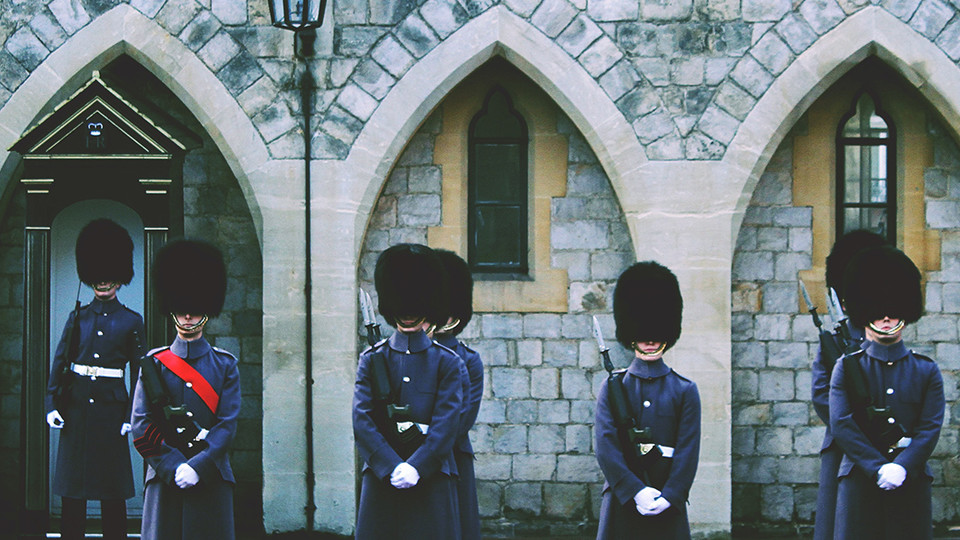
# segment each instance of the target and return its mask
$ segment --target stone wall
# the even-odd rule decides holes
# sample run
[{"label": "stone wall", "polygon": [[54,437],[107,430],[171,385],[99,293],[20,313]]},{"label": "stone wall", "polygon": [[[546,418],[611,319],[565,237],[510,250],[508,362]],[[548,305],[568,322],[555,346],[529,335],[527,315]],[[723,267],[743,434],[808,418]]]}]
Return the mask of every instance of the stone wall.
[{"label": "stone wall", "polygon": [[[478,497],[485,530],[492,533],[561,535],[591,530],[598,515],[602,477],[593,454],[592,427],[598,386],[604,374],[591,333],[591,315],[601,318],[615,363],[622,368],[629,363],[629,355],[613,340],[612,295],[616,278],[634,259],[623,217],[608,180],[582,137],[564,116],[557,129],[569,138],[566,196],[553,198],[551,216],[551,266],[566,269],[570,280],[569,313],[476,313],[461,338],[481,353],[485,368],[485,388],[480,414],[471,436],[477,456]],[[433,142],[442,121],[441,113],[434,113],[416,134],[394,168],[377,203],[363,247],[359,284],[374,296],[373,271],[379,252],[397,242],[426,243],[427,228],[440,225],[441,173],[433,163]],[[602,233],[584,243],[576,231],[587,224]]]},{"label": "stone wall", "polygon": [[18,185],[7,198],[0,197],[0,210],[2,214],[0,221],[0,521],[7,523],[16,523],[18,509],[21,504],[21,458],[20,453],[22,360],[23,356],[23,336],[22,331],[24,290],[23,267],[25,210],[24,190]]},{"label": "stone wall", "polygon": [[[754,192],[739,235],[733,265],[732,301],[733,417],[733,524],[744,529],[808,530],[813,524],[819,468],[819,452],[825,428],[810,403],[811,387],[810,365],[818,347],[817,335],[809,313],[798,310],[798,271],[812,267],[812,208],[792,206],[792,136],[780,145]],[[942,232],[942,270],[926,274],[926,316],[915,325],[907,327],[903,337],[910,348],[937,359],[944,377],[947,412],[940,440],[932,462],[934,473],[934,522],[949,523],[960,517],[957,494],[960,464],[955,451],[960,431],[957,342],[960,302],[958,245],[960,220],[956,219],[960,189],[960,150],[936,123],[929,128],[936,135],[933,165],[925,170],[927,215],[927,227]]]}]

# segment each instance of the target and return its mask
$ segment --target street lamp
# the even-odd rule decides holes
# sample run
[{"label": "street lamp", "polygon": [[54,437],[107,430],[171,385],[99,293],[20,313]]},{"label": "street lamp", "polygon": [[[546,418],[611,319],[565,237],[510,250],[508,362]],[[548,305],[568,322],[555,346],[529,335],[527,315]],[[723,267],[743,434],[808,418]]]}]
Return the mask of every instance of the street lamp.
[{"label": "street lamp", "polygon": [[304,158],[305,275],[304,279],[305,313],[305,363],[304,367],[305,383],[305,466],[306,504],[304,508],[307,532],[313,531],[316,508],[315,495],[313,425],[312,326],[312,302],[311,185],[311,172],[312,134],[310,125],[313,103],[312,99],[315,85],[309,60],[314,54],[315,29],[322,25],[327,0],[268,0],[272,25],[294,31],[296,57],[305,60],[300,79],[301,106],[303,118]]}]

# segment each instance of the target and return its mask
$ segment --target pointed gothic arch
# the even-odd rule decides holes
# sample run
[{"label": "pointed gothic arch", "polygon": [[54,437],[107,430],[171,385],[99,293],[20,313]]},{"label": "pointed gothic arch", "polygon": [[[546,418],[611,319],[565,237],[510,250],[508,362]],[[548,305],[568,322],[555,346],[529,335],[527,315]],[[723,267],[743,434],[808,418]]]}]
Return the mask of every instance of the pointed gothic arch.
[{"label": "pointed gothic arch", "polygon": [[954,90],[960,86],[960,69],[939,47],[882,8],[873,6],[856,13],[825,34],[795,60],[770,86],[741,125],[723,160],[732,168],[731,178],[742,185],[733,209],[732,238],[736,239],[744,214],[760,176],[786,135],[809,106],[852,67],[872,55],[877,56],[913,84],[942,117],[954,136],[960,131],[960,97]]}]

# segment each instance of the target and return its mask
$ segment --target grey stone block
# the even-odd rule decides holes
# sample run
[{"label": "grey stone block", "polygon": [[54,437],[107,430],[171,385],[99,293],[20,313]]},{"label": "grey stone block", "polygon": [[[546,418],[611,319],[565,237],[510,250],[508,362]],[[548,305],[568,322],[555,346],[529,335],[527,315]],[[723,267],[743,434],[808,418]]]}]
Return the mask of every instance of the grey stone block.
[{"label": "grey stone block", "polygon": [[527,314],[522,316],[523,334],[524,338],[557,338],[561,337],[561,318],[559,314],[539,313],[534,314]]},{"label": "grey stone block", "polygon": [[429,0],[420,7],[420,15],[434,31],[438,35],[441,40],[446,38],[469,20],[469,15],[458,3],[452,0]]},{"label": "grey stone block", "polygon": [[490,339],[482,339],[475,342],[471,345],[481,356],[485,366],[502,366],[508,364],[508,355],[506,342],[504,340]]},{"label": "grey stone block", "polygon": [[780,457],[790,455],[793,449],[793,433],[792,429],[783,427],[777,427],[773,428],[762,428],[756,430],[757,453],[761,455],[776,456]]},{"label": "grey stone block", "polygon": [[721,159],[726,149],[725,145],[699,132],[695,132],[688,137],[685,141],[684,148],[684,154],[687,159],[694,160],[717,160]]},{"label": "grey stone block", "polygon": [[588,315],[566,314],[561,316],[562,326],[562,334],[564,338],[579,340],[588,339],[592,338],[592,317]]},{"label": "grey stone block", "polygon": [[724,144],[729,144],[735,135],[740,125],[739,121],[728,113],[717,107],[708,107],[699,121],[698,127],[703,133],[715,140]]},{"label": "grey stone block", "polygon": [[599,83],[611,100],[615,101],[619,99],[636,85],[642,78],[630,62],[622,59],[613,66],[603,75],[599,78]]},{"label": "grey stone block", "polygon": [[784,485],[768,485],[761,487],[761,515],[766,519],[772,521],[787,521],[793,516],[793,487]]},{"label": "grey stone block", "polygon": [[780,35],[795,54],[799,54],[809,48],[817,40],[817,34],[804,18],[800,17],[795,13],[788,13],[773,29]]},{"label": "grey stone block", "polygon": [[435,226],[440,224],[441,212],[441,201],[438,195],[406,195],[398,197],[398,216],[400,225],[411,226]]},{"label": "grey stone block", "polygon": [[547,424],[567,424],[570,420],[570,409],[569,402],[565,400],[557,400],[553,401],[539,401],[539,407],[540,411],[539,416],[540,422]]},{"label": "grey stone block", "polygon": [[881,0],[880,5],[892,14],[905,22],[907,22],[917,9],[921,1],[922,0]]},{"label": "grey stone block", "polygon": [[531,15],[538,5],[540,0],[504,0],[504,5],[508,6],[511,10],[521,17],[527,18]]},{"label": "grey stone block", "polygon": [[604,249],[609,246],[608,229],[608,223],[601,221],[593,221],[582,220],[575,222],[555,222],[551,224],[551,248],[559,250],[597,250]]},{"label": "grey stone block", "polygon": [[12,55],[25,67],[29,70],[33,70],[42,63],[49,53],[47,49],[38,37],[33,33],[29,27],[22,27],[7,39],[4,45],[8,52]]},{"label": "grey stone block", "polygon": [[755,426],[768,425],[773,417],[773,408],[771,403],[758,403],[760,404],[745,405],[739,408],[734,408],[734,418],[733,425],[738,426]]},{"label": "grey stone block", "polygon": [[217,76],[232,95],[237,96],[253,84],[263,75],[255,58],[246,51],[242,50],[220,70]]},{"label": "grey stone block", "polygon": [[792,10],[792,6],[790,0],[743,0],[741,7],[741,11],[743,20],[749,22],[772,22],[780,20],[783,16]]},{"label": "grey stone block", "polygon": [[529,375],[527,369],[493,367],[491,370],[491,379],[493,396],[500,398],[511,399],[530,398],[530,388]]},{"label": "grey stone block", "polygon": [[595,457],[591,455],[559,455],[557,463],[557,481],[562,482],[600,482],[602,478],[598,463]]},{"label": "grey stone block", "polygon": [[544,0],[534,12],[530,20],[531,24],[542,31],[543,33],[552,38],[556,38],[571,22],[577,14],[577,10],[566,0]]},{"label": "grey stone block", "polygon": [[561,396],[565,399],[590,399],[595,398],[592,393],[590,381],[587,374],[581,369],[563,369],[561,372]]},{"label": "grey stone block", "polygon": [[739,61],[731,73],[732,79],[754,97],[759,98],[773,82],[773,77],[752,56],[746,56]]},{"label": "grey stone block", "polygon": [[[513,456],[513,479],[516,481],[549,481],[554,479],[554,475],[557,469],[557,457],[552,454],[527,454]],[[539,495],[539,484],[537,484],[537,495]],[[508,489],[508,505],[509,503],[509,486]],[[533,499],[538,501],[539,497]]]},{"label": "grey stone block", "polygon": [[[51,13],[47,11],[42,11],[30,20],[29,26],[37,37],[48,50],[54,50],[66,41],[67,36],[63,29],[53,18]],[[4,98],[3,102],[7,101]]]},{"label": "grey stone block", "polygon": [[794,399],[794,372],[791,370],[770,370],[768,369],[759,371],[759,398],[763,401],[772,401],[779,402],[790,401]]},{"label": "grey stone block", "polygon": [[511,314],[482,314],[481,317],[484,338],[519,338],[523,337],[523,326],[522,317],[518,314]]},{"label": "grey stone block", "polygon": [[201,5],[193,0],[168,0],[160,10],[155,19],[156,22],[166,29],[173,35],[178,35],[189,22],[203,9]]},{"label": "grey stone block", "polygon": [[809,406],[807,401],[801,402],[776,402],[772,404],[772,412],[773,416],[772,421],[772,425],[806,425],[809,421]]},{"label": "grey stone block", "polygon": [[[669,62],[659,57],[638,57],[630,60],[639,72],[649,83],[655,87],[664,87],[671,84],[671,71]],[[652,101],[655,97],[658,103],[660,99],[658,95],[654,95],[649,98]],[[646,93],[652,92],[648,89]]]},{"label": "grey stone block", "polygon": [[593,438],[590,426],[584,425],[570,425],[565,427],[565,444],[567,453],[592,454],[592,442]]},{"label": "grey stone block", "polygon": [[434,147],[434,137],[424,134],[417,134],[408,142],[406,148],[398,161],[398,166],[433,165]]},{"label": "grey stone block", "polygon": [[[91,18],[81,1],[77,0],[53,0],[46,5],[59,24],[68,35],[72,35],[91,22]],[[184,6],[184,12],[190,12],[190,7]],[[177,27],[176,31],[170,32],[175,35],[181,29]],[[192,17],[192,13],[189,13],[188,17]],[[156,21],[162,23],[162,21]]]},{"label": "grey stone block", "polygon": [[734,456],[751,456],[756,455],[756,429],[751,427],[743,427],[735,426],[732,430],[731,451]]},{"label": "grey stone block", "polygon": [[550,425],[539,424],[530,426],[529,431],[529,452],[533,454],[555,454],[565,451],[564,432],[564,427],[557,425]]},{"label": "grey stone block", "polygon": [[676,128],[671,116],[667,112],[660,110],[634,120],[631,124],[636,135],[642,144],[647,144],[673,133]]},{"label": "grey stone block", "polygon": [[541,340],[524,340],[516,342],[517,352],[517,363],[521,366],[538,366],[543,364],[543,349]]},{"label": "grey stone block", "polygon": [[762,308],[763,312],[768,314],[775,313],[795,313],[797,310],[798,291],[796,282],[767,282],[761,286],[762,302]]},{"label": "grey stone block", "polygon": [[758,484],[772,484],[775,482],[776,462],[776,458],[770,457],[745,457],[733,461],[733,468],[732,477],[734,482],[744,482]]},{"label": "grey stone block", "polygon": [[817,483],[819,472],[820,462],[819,457],[807,456],[809,457],[789,456],[780,460],[778,464],[778,478],[781,483],[786,484],[813,484]]},{"label": "grey stone block", "polygon": [[475,473],[477,480],[511,480],[512,456],[499,454],[476,454]]},{"label": "grey stone block", "polygon": [[639,4],[636,2],[624,2],[621,0],[592,0],[587,3],[587,14],[594,20],[601,22],[626,21],[637,20],[639,13]]},{"label": "grey stone block", "polygon": [[612,66],[623,57],[623,53],[608,36],[603,35],[585,50],[579,57],[579,62],[590,75],[595,78],[603,74]]},{"label": "grey stone block", "polygon": [[535,398],[544,399],[557,399],[559,396],[559,373],[557,369],[553,368],[534,368],[530,370],[531,384],[531,396]]},{"label": "grey stone block", "polygon": [[781,74],[790,64],[794,58],[793,52],[783,40],[775,32],[767,32],[756,44],[751,51],[751,55],[772,74],[777,75]]},{"label": "grey stone block", "polygon": [[587,490],[586,486],[581,484],[555,483],[546,483],[544,487],[544,512],[547,516],[560,517],[567,519],[577,516],[582,516],[585,510],[585,506]]},{"label": "grey stone block", "polygon": [[927,200],[926,209],[926,220],[928,227],[936,229],[949,229],[956,228],[958,223],[960,223],[960,202],[951,200]]},{"label": "grey stone block", "polygon": [[415,62],[414,58],[393,36],[389,35],[381,40],[372,50],[371,55],[380,65],[392,75],[397,78],[401,77]]},{"label": "grey stone block", "polygon": [[507,402],[506,421],[513,424],[535,424],[538,420],[538,405],[537,401],[531,400],[511,400]]},{"label": "grey stone block", "polygon": [[432,50],[439,44],[439,40],[430,27],[423,19],[415,14],[411,14],[400,24],[396,31],[397,38],[415,57],[420,58],[424,56]]},{"label": "grey stone block", "polygon": [[290,131],[298,127],[298,120],[292,116],[289,109],[284,102],[276,101],[261,111],[255,117],[258,128],[265,140],[269,142]]},{"label": "grey stone block", "polygon": [[716,95],[716,104],[735,118],[740,120],[744,120],[758,100],[731,81],[725,81],[719,88]]},{"label": "grey stone block", "polygon": [[198,55],[201,60],[214,71],[218,71],[225,66],[237,55],[240,50],[240,46],[227,31],[223,31],[218,33],[207,41],[199,50]]},{"label": "grey stone block", "polygon": [[670,1],[658,0],[640,0],[640,10],[641,18],[645,20],[662,21],[678,21],[686,19],[693,13],[693,0],[674,0]]},{"label": "grey stone block", "polygon": [[385,70],[377,63],[372,60],[368,59],[362,62],[358,65],[354,74],[353,81],[376,100],[380,100],[385,97],[397,80]]},{"label": "grey stone block", "polygon": [[954,61],[960,60],[960,20],[956,20],[946,26],[945,28],[935,40],[937,46]]},{"label": "grey stone block", "polygon": [[[591,399],[592,400],[573,400],[570,404],[570,422],[588,424],[593,424],[595,417],[595,413],[596,401]],[[595,384],[594,388],[599,388],[599,386]],[[604,379],[607,375],[603,375]],[[595,391],[593,395],[597,395]]]},{"label": "grey stone block", "polygon": [[929,39],[934,39],[954,16],[957,8],[939,0],[924,0],[919,6],[917,10],[911,18],[908,24],[915,30]]},{"label": "grey stone block", "polygon": [[498,454],[521,454],[527,452],[527,427],[523,425],[502,425],[494,427],[493,432],[493,443],[494,451]]},{"label": "grey stone block", "polygon": [[773,253],[765,251],[743,251],[734,254],[733,271],[733,279],[740,281],[770,281],[774,276],[774,258]]},{"label": "grey stone block", "polygon": [[591,20],[585,16],[581,15],[573,20],[561,33],[557,39],[557,43],[569,54],[574,57],[578,56],[583,52],[603,34],[600,28]]},{"label": "grey stone block", "polygon": [[537,483],[508,483],[504,489],[504,512],[518,513],[522,515],[537,516],[541,515],[543,502],[542,489],[541,484]]},{"label": "grey stone block", "polygon": [[821,35],[833,28],[843,20],[846,16],[835,0],[806,0],[799,8],[800,13],[817,34]]},{"label": "grey stone block", "polygon": [[774,368],[797,369],[805,369],[809,367],[812,361],[807,344],[794,342],[771,342],[767,345],[768,349],[767,365]]},{"label": "grey stone block", "polygon": [[802,253],[779,253],[774,255],[775,275],[775,279],[779,281],[796,281],[799,271],[811,268],[810,255]]},{"label": "grey stone block", "polygon": [[[486,424],[500,424],[506,422],[506,401],[495,399],[491,399],[483,398],[478,416],[477,424],[481,425]],[[490,386],[485,384],[485,388]]]}]

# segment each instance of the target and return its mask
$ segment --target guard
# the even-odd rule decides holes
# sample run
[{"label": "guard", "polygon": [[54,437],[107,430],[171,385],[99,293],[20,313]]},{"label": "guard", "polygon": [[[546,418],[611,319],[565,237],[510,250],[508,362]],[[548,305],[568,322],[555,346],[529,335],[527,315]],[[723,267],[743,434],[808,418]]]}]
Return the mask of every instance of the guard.
[{"label": "guard", "polygon": [[235,435],[241,403],[241,392],[237,357],[212,345],[203,337],[204,325],[222,311],[226,290],[226,272],[221,252],[211,244],[189,240],[179,240],[167,244],[158,252],[154,267],[154,278],[161,312],[169,314],[176,326],[177,336],[170,346],[152,350],[143,360],[134,398],[133,423],[134,444],[147,463],[141,537],[146,540],[232,540],[235,536],[233,504],[234,479],[228,452]]},{"label": "guard", "polygon": [[135,495],[127,434],[130,430],[130,394],[124,382],[124,367],[131,361],[131,380],[136,380],[136,360],[142,353],[141,344],[144,328],[142,316],[119,303],[116,292],[133,279],[133,243],[125,229],[107,218],[90,221],[81,231],[75,246],[77,271],[81,282],[93,289],[95,297],[90,303],[71,312],[54,356],[46,403],[48,425],[61,431],[52,492],[62,498],[62,538],[83,538],[85,533],[86,501],[101,500],[103,535],[107,539],[126,538],[126,500]]},{"label": "guard", "polygon": [[634,359],[625,371],[613,372],[601,385],[598,397],[595,423],[596,455],[605,479],[597,540],[650,538],[665,539],[690,539],[690,531],[686,508],[688,496],[697,468],[700,443],[700,398],[696,384],[675,372],[663,362],[663,356],[680,338],[682,317],[682,298],[676,277],[670,270],[654,261],[635,263],[620,276],[614,292],[614,310],[617,340],[634,353]]},{"label": "guard", "polygon": [[863,349],[840,359],[833,370],[829,398],[831,432],[844,453],[838,474],[839,481],[834,538],[915,539],[932,538],[931,470],[927,462],[937,444],[943,420],[945,403],[942,377],[938,366],[932,359],[908,350],[902,340],[903,328],[921,318],[923,311],[920,271],[905,254],[889,245],[862,250],[854,257],[844,275],[845,303],[852,324],[864,330]]},{"label": "guard", "polygon": [[360,355],[353,401],[353,428],[359,455],[364,463],[355,537],[361,539],[417,540],[428,538],[457,540],[461,538],[457,491],[457,471],[453,448],[458,435],[463,404],[462,361],[453,351],[428,337],[428,331],[447,323],[446,280],[441,261],[430,248],[417,244],[399,244],[386,249],[378,259],[374,275],[381,316],[395,328],[395,332]]},{"label": "guard", "polygon": [[[839,445],[835,443],[830,429],[829,408],[829,387],[832,370],[838,358],[828,352],[825,357],[823,347],[818,347],[817,353],[812,365],[812,401],[817,414],[827,427],[820,451],[821,462],[817,495],[817,505],[815,517],[814,540],[832,540],[833,534],[838,481],[837,474],[843,454]],[[883,237],[871,231],[865,230],[855,230],[844,235],[836,241],[825,262],[826,266],[825,278],[827,287],[835,292],[835,297],[841,300],[839,310],[843,309],[842,301],[845,297],[845,290],[843,286],[843,274],[853,256],[863,249],[887,244]],[[847,319],[843,319],[837,323],[842,325],[846,328],[838,328],[834,338],[836,343],[845,342],[844,336],[849,336],[852,345],[859,344],[863,338],[863,329],[855,326]],[[834,347],[843,353],[844,348]]]},{"label": "guard", "polygon": [[460,256],[448,250],[435,250],[444,267],[448,280],[449,294],[447,298],[449,316],[446,324],[437,330],[435,336],[436,341],[456,352],[464,362],[468,377],[459,433],[453,449],[459,476],[458,489],[462,540],[480,540],[480,523],[474,466],[474,452],[468,435],[478,416],[483,392],[483,364],[479,353],[459,341],[457,337],[469,323],[473,313],[472,301],[473,281],[469,266]]}]

